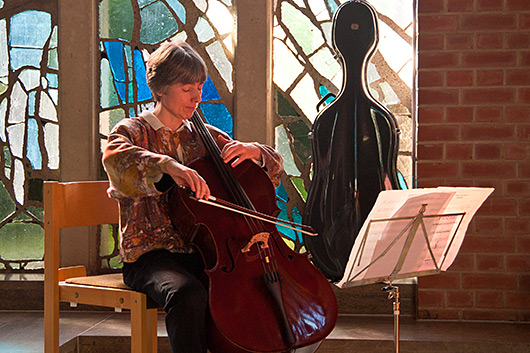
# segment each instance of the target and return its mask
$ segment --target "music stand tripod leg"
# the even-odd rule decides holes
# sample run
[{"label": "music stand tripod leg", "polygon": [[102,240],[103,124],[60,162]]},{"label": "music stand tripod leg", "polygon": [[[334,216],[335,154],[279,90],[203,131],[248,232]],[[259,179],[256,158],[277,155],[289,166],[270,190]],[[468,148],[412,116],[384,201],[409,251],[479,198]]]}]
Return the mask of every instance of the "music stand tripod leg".
[{"label": "music stand tripod leg", "polygon": [[393,299],[393,307],[394,329],[394,352],[399,353],[399,318],[400,312],[399,291],[399,287],[391,285],[393,284],[389,282],[389,285],[382,288],[382,290],[388,292],[388,299]]}]

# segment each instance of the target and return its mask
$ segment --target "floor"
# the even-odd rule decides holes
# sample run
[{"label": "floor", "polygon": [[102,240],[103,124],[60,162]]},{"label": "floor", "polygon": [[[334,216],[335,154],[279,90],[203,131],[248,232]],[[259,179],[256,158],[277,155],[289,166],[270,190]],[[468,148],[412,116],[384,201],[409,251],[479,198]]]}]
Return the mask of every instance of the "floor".
[{"label": "floor", "polygon": [[[530,352],[530,324],[453,322],[416,321],[403,316],[399,321],[400,333],[398,351],[405,352],[475,352],[479,353],[500,352]],[[117,353],[130,351],[128,339],[130,333],[127,313],[99,312],[81,312],[69,311],[61,314],[60,329],[61,352],[89,353],[94,352],[102,353],[107,352]],[[363,316],[341,315],[335,329],[321,345],[317,353],[371,352],[384,353],[396,352],[394,345],[394,321],[392,316]],[[0,311],[0,353],[43,353],[43,314],[39,311]],[[169,352],[162,313],[159,317],[159,353]]]}]

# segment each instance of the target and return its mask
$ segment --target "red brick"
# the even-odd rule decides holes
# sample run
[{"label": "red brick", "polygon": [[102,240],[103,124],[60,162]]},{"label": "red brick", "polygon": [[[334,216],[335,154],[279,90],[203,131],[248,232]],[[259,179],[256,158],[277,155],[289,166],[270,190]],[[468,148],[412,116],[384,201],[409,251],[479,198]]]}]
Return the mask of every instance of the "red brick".
[{"label": "red brick", "polygon": [[466,253],[498,253],[502,252],[513,253],[515,249],[515,239],[506,237],[498,237],[489,236],[491,237],[477,236],[466,236],[462,245],[461,251],[463,251]]},{"label": "red brick", "polygon": [[475,255],[473,254],[468,254],[460,252],[459,252],[457,256],[454,261],[449,268],[451,272],[460,271],[474,271],[475,269]]},{"label": "red brick", "polygon": [[480,125],[476,124],[471,126],[461,126],[462,138],[465,141],[493,141],[512,140],[515,135],[514,126],[506,125]]},{"label": "red brick", "polygon": [[528,13],[523,13],[519,15],[519,20],[520,24],[519,29],[530,29],[530,14]]},{"label": "red brick", "polygon": [[506,118],[507,122],[513,122],[511,123],[522,122],[527,122],[529,121],[530,113],[530,106],[516,106],[512,107],[507,107],[506,112]]},{"label": "red brick", "polygon": [[424,71],[426,70],[419,72],[418,79],[418,83],[419,87],[443,87],[444,85],[444,73],[441,71]]},{"label": "red brick", "polygon": [[444,3],[443,1],[435,0],[422,0],[418,2],[418,13],[422,14],[429,13],[438,13],[443,12],[444,8]]},{"label": "red brick", "polygon": [[504,35],[501,33],[489,33],[485,34],[477,34],[477,48],[480,49],[502,49],[504,46]]},{"label": "red brick", "polygon": [[530,254],[530,237],[523,236],[519,236],[517,239],[517,253],[523,253]]},{"label": "red brick", "polygon": [[519,277],[519,289],[522,291],[530,292],[530,275],[522,275],[520,276]]},{"label": "red brick", "polygon": [[444,150],[443,145],[439,144],[438,145],[428,144],[420,144],[418,147],[418,158],[422,160],[441,160],[443,157],[443,152]]},{"label": "red brick", "polygon": [[526,69],[514,69],[510,70],[506,70],[506,84],[509,85],[520,85],[524,86],[528,85],[528,82],[530,82],[530,70]]},{"label": "red brick", "polygon": [[445,37],[446,37],[446,43],[445,50],[469,50],[473,49],[474,41],[473,35],[468,33],[447,33]]},{"label": "red brick", "polygon": [[530,125],[518,125],[516,128],[516,136],[518,141],[530,141]]},{"label": "red brick", "polygon": [[477,86],[499,86],[504,84],[504,71],[500,70],[477,70]]},{"label": "red brick", "polygon": [[507,0],[506,3],[506,10],[511,11],[530,11],[530,3],[526,0]]},{"label": "red brick", "polygon": [[446,144],[446,158],[449,160],[471,160],[473,156],[473,144]]},{"label": "red brick", "polygon": [[504,68],[510,68],[515,66],[517,62],[517,53],[509,51],[491,51],[485,52],[479,51],[481,52],[467,52],[462,54],[462,67],[479,68],[493,68],[497,69]]},{"label": "red brick", "polygon": [[420,14],[418,21],[418,26],[419,32],[427,33],[432,32],[447,32],[456,31],[458,27],[459,16],[453,15],[424,15]]},{"label": "red brick", "polygon": [[471,31],[475,30],[482,31],[505,30],[516,29],[517,18],[516,14],[501,14],[498,13],[494,14],[479,14],[465,15],[461,16],[460,21],[460,30]]},{"label": "red brick", "polygon": [[530,146],[529,145],[520,143],[521,144],[508,144],[504,147],[505,151],[506,159],[528,159],[529,155],[529,150]]},{"label": "red brick", "polygon": [[418,108],[418,120],[420,124],[433,123],[440,123],[444,122],[444,112],[443,108],[433,107],[427,107],[420,105]]},{"label": "red brick", "polygon": [[518,177],[521,178],[530,178],[530,164],[528,163],[519,163],[518,168]]},{"label": "red brick", "polygon": [[418,280],[418,288],[422,290],[429,289],[460,289],[460,275],[456,273],[444,272],[434,275],[419,277]]},{"label": "red brick", "polygon": [[504,298],[502,292],[486,292],[478,291],[476,294],[476,308],[500,308],[504,307]]},{"label": "red brick", "polygon": [[504,1],[502,0],[477,0],[477,5],[476,10],[479,11],[503,10],[504,6]]},{"label": "red brick", "polygon": [[459,106],[455,107],[449,106],[451,107],[447,107],[446,114],[447,118],[447,122],[456,123],[469,123],[473,122],[474,115],[472,107],[465,107]]},{"label": "red brick", "polygon": [[503,114],[503,109],[499,107],[489,106],[484,107],[480,106],[476,108],[475,121],[483,123],[502,122]]},{"label": "red brick", "polygon": [[447,8],[448,12],[468,12],[472,10],[474,5],[474,0],[447,0]]},{"label": "red brick", "polygon": [[475,155],[476,159],[480,160],[483,159],[500,159],[501,155],[501,146],[497,144],[477,144],[475,147]]},{"label": "red brick", "polygon": [[510,198],[498,198],[494,197],[497,192],[498,194],[501,190],[497,189],[490,198],[486,200],[479,210],[477,215],[484,216],[491,218],[495,216],[513,216],[517,211],[517,200]]},{"label": "red brick", "polygon": [[529,181],[506,181],[506,191],[505,195],[508,196],[518,196],[525,197],[530,196],[530,183],[527,182]]},{"label": "red brick", "polygon": [[453,141],[458,138],[459,132],[459,127],[454,125],[419,125],[418,132],[418,136],[420,136],[421,141],[426,142],[437,141],[435,142],[444,141]]},{"label": "red brick", "polygon": [[504,223],[502,218],[496,217],[486,217],[488,218],[480,217],[475,217],[474,221],[475,229],[478,234],[492,234],[497,235],[503,232],[504,228]]},{"label": "red brick", "polygon": [[530,256],[528,255],[507,255],[506,259],[506,263],[507,271],[512,272],[527,272],[530,268]]},{"label": "red brick", "polygon": [[518,103],[525,104],[530,104],[530,88],[519,88],[519,96]]},{"label": "red brick", "polygon": [[445,306],[444,295],[444,293],[440,291],[436,291],[420,290],[422,291],[418,291],[418,305],[422,307],[441,307]]},{"label": "red brick", "polygon": [[473,71],[469,70],[461,70],[463,71],[457,70],[459,71],[448,71],[447,74],[447,86],[450,87],[457,87],[472,86],[473,84]]},{"label": "red brick", "polygon": [[488,255],[479,254],[477,257],[477,271],[490,271],[497,272],[505,270],[504,261],[504,257],[501,255]]},{"label": "red brick", "polygon": [[525,49],[529,47],[530,45],[530,34],[526,33],[507,33],[506,36],[506,42],[507,48],[514,49]]},{"label": "red brick", "polygon": [[522,199],[518,200],[518,205],[519,215],[524,214],[522,215],[526,215],[530,214],[530,200],[526,199]]},{"label": "red brick", "polygon": [[530,309],[530,301],[528,297],[528,293],[506,293],[506,307],[508,308],[519,309]]},{"label": "red brick", "polygon": [[513,163],[499,162],[467,162],[463,161],[462,164],[462,177],[467,178],[515,178],[516,173],[516,169]]},{"label": "red brick", "polygon": [[517,277],[514,275],[498,273],[478,274],[472,273],[470,274],[462,274],[462,284],[463,288],[476,289],[516,289],[517,283]]},{"label": "red brick", "polygon": [[418,33],[418,47],[420,52],[431,50],[444,50],[444,35],[440,34]]},{"label": "red brick", "polygon": [[418,56],[418,60],[419,66],[423,69],[428,69],[451,68],[455,68],[459,67],[459,54],[456,52],[420,52]]},{"label": "red brick", "polygon": [[[530,234],[530,219],[528,218],[506,218],[505,223],[506,231],[510,234],[516,234],[525,235]],[[512,216],[516,216],[515,214]]]},{"label": "red brick", "polygon": [[473,293],[465,291],[451,291],[447,292],[447,306],[450,307],[472,307],[473,305]]},{"label": "red brick", "polygon": [[429,105],[454,105],[458,104],[459,98],[459,94],[458,90],[454,89],[420,89],[418,95],[419,96],[418,100],[420,105],[424,104]]},{"label": "red brick", "polygon": [[454,178],[459,175],[458,171],[459,169],[457,163],[423,163],[423,162],[418,165],[418,179],[429,178]]},{"label": "red brick", "polygon": [[530,52],[519,52],[520,67],[521,66],[530,66]]},{"label": "red brick", "polygon": [[512,88],[485,88],[481,89],[467,89],[463,90],[462,99],[462,104],[502,104],[515,103],[516,99],[516,90]]}]

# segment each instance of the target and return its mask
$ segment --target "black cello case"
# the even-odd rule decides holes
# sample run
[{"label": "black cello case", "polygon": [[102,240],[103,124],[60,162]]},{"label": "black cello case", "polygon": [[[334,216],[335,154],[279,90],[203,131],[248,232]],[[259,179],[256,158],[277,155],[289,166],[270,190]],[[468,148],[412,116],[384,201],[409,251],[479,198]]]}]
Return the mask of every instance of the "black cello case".
[{"label": "black cello case", "polygon": [[375,10],[364,0],[346,2],[338,8],[333,18],[332,35],[332,44],[338,54],[344,77],[342,87],[335,100],[324,108],[315,119],[311,132],[312,140],[313,175],[303,216],[303,223],[312,226],[319,235],[314,237],[304,235],[304,242],[316,267],[331,281],[339,281],[343,276],[354,242],[380,191],[399,188],[396,167],[399,132],[396,121],[390,112],[373,98],[369,92],[366,72],[369,60],[376,49],[378,38],[377,16]]}]

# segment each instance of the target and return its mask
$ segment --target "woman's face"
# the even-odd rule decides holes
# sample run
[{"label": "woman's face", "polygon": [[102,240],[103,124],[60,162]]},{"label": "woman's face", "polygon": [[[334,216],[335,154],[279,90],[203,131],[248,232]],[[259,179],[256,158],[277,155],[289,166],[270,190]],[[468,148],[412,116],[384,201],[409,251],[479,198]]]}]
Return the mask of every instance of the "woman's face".
[{"label": "woman's face", "polygon": [[160,105],[160,113],[172,118],[182,121],[190,118],[201,100],[203,82],[197,82],[190,84],[184,84],[178,83],[168,86],[165,93],[160,94],[159,107]]}]

